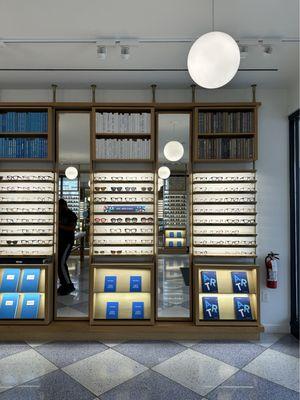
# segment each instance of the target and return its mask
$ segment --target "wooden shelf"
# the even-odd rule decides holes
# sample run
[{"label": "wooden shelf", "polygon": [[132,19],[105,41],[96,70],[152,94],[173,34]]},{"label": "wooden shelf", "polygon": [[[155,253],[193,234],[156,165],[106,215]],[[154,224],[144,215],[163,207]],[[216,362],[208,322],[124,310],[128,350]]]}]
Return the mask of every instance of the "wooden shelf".
[{"label": "wooden shelf", "polygon": [[96,138],[114,138],[127,139],[142,138],[149,138],[151,137],[151,133],[107,133],[103,133],[95,132]]},{"label": "wooden shelf", "polygon": [[[128,163],[151,163],[155,161],[152,159],[121,159],[115,158],[113,159],[96,159],[93,161],[98,162],[105,162],[109,163],[116,162],[123,163],[121,162]],[[117,181],[113,182],[116,183]]]},{"label": "wooden shelf", "polygon": [[239,137],[237,138],[244,137],[252,137],[256,135],[256,133],[255,132],[251,133],[248,132],[244,133],[240,132],[236,133],[232,132],[224,133],[225,132],[219,133],[201,133],[199,132],[197,133],[199,137],[208,138],[228,137]]},{"label": "wooden shelf", "polygon": [[33,137],[48,136],[48,132],[1,132],[0,130],[0,136],[11,137]]}]

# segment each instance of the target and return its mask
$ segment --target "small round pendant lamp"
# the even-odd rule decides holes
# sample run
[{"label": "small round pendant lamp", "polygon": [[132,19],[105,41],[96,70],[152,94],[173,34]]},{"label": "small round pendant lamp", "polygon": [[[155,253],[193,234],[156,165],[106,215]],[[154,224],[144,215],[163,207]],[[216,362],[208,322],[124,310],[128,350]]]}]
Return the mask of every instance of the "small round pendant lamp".
[{"label": "small round pendant lamp", "polygon": [[158,174],[159,178],[164,179],[168,179],[170,175],[170,173],[171,173],[169,168],[165,166],[163,166],[158,169]]},{"label": "small round pendant lamp", "polygon": [[164,150],[164,156],[165,156],[167,160],[174,162],[178,161],[183,157],[184,153],[184,148],[182,144],[180,142],[176,141],[170,141],[165,145]]},{"label": "small round pendant lamp", "polygon": [[72,167],[67,167],[65,171],[65,175],[68,179],[72,180],[77,178],[78,174],[78,172],[77,168],[70,166]]}]

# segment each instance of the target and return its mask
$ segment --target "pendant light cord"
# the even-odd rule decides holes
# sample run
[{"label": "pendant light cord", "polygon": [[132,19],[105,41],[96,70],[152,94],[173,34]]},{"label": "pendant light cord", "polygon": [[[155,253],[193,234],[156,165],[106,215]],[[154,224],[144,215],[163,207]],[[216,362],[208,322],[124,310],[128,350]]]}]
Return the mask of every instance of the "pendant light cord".
[{"label": "pendant light cord", "polygon": [[214,13],[215,15],[214,11],[215,9],[214,0],[212,0],[212,31],[216,30],[215,29],[215,18]]}]

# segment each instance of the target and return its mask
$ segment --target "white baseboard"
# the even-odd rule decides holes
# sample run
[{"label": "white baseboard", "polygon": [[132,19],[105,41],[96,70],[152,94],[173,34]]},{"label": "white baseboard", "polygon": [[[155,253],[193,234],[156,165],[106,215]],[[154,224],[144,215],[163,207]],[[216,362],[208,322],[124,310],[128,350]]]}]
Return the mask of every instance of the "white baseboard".
[{"label": "white baseboard", "polygon": [[290,333],[290,328],[289,323],[277,324],[264,324],[262,321],[262,325],[264,326],[266,334],[267,333]]}]

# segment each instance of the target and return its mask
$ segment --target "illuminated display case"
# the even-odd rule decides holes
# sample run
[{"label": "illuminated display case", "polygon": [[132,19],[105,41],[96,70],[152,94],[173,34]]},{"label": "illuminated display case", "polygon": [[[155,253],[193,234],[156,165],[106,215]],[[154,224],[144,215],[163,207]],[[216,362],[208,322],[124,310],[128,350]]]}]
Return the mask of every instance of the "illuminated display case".
[{"label": "illuminated display case", "polygon": [[193,174],[193,256],[200,256],[242,257],[251,258],[256,258],[256,176],[255,171],[220,171],[216,172],[212,171],[204,171]]},{"label": "illuminated display case", "polygon": [[48,324],[52,318],[53,264],[0,264],[0,324],[15,324]]},{"label": "illuminated display case", "polygon": [[38,171],[16,171],[12,172],[0,171],[0,203],[1,207],[0,216],[0,258],[11,257],[51,257],[54,251],[55,215],[56,195],[55,174],[52,172]]},{"label": "illuminated display case", "polygon": [[245,264],[196,264],[193,266],[194,272],[194,287],[195,321],[197,325],[217,324],[218,325],[234,324],[259,325],[260,316],[259,303],[259,268],[257,265]]},{"label": "illuminated display case", "polygon": [[154,174],[147,172],[126,172],[122,173],[118,172],[95,172],[93,176],[93,241],[92,252],[93,256],[153,256],[154,252]]},{"label": "illuminated display case", "polygon": [[149,325],[154,323],[154,287],[153,264],[141,264],[135,263],[127,264],[123,263],[116,264],[92,264],[92,274],[93,289],[91,295],[91,324],[99,325],[100,324],[134,324],[138,325],[142,324]]}]

